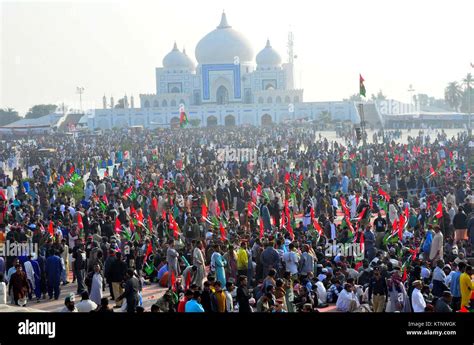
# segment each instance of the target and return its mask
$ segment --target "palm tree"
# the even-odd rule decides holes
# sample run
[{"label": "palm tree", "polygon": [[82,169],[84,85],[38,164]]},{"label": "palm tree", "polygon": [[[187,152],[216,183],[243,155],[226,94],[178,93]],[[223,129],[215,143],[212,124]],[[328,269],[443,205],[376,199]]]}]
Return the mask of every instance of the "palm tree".
[{"label": "palm tree", "polygon": [[448,104],[454,109],[455,109],[457,112],[461,104],[462,95],[462,91],[460,85],[456,81],[454,82],[450,82],[446,88],[445,89],[445,99]]}]

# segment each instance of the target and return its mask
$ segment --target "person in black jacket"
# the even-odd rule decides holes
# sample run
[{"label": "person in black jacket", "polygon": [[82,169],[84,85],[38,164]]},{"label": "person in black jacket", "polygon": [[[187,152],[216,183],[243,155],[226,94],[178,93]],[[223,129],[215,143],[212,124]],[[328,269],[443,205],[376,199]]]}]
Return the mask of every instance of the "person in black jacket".
[{"label": "person in black jacket", "polygon": [[247,277],[245,276],[240,276],[239,279],[239,286],[237,289],[237,302],[239,306],[239,312],[246,313],[252,312],[249,301],[250,297],[250,293],[247,287]]},{"label": "person in black jacket", "polygon": [[84,244],[79,241],[73,249],[74,266],[73,267],[76,279],[77,279],[77,294],[81,295],[86,290],[85,281],[86,257],[86,253],[84,249]]},{"label": "person in black jacket", "polygon": [[[125,274],[127,270],[127,264],[122,260],[122,256],[119,251],[116,255],[116,260],[111,263],[110,268],[110,281],[112,282],[113,296],[117,297],[121,296],[123,292],[122,283],[125,277]],[[117,298],[116,303],[115,309],[121,307],[122,301]]]},{"label": "person in black jacket", "polygon": [[125,298],[127,302],[127,313],[134,313],[138,305],[139,299],[139,291],[140,287],[139,280],[135,277],[133,269],[128,269],[126,273],[125,278],[126,279],[124,292],[117,298],[117,301],[121,301]]}]

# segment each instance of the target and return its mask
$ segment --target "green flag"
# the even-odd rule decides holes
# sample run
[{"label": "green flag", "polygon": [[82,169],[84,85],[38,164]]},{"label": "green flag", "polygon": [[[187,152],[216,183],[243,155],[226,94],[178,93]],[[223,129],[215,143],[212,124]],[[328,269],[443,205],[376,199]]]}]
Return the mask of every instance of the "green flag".
[{"label": "green flag", "polygon": [[75,172],[71,178],[71,182],[74,182],[72,183],[76,182],[81,178],[80,175],[79,175],[76,173]]},{"label": "green flag", "polygon": [[366,97],[366,91],[365,87],[364,82],[365,81],[363,77],[360,75],[359,81],[360,91],[359,90],[360,95]]}]

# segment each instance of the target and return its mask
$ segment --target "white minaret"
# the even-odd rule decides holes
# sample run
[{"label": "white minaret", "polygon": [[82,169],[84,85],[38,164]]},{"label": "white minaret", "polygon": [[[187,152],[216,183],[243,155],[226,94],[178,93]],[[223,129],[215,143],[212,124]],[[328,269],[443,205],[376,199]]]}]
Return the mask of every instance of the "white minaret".
[{"label": "white minaret", "polygon": [[133,95],[131,95],[130,100],[131,109],[132,108],[134,108],[134,99]]},{"label": "white minaret", "polygon": [[294,89],[294,60],[295,56],[294,51],[294,37],[293,32],[290,31],[288,34],[287,50],[288,56],[288,62],[283,66],[286,72],[286,78],[287,82],[286,87],[289,91],[290,90]]},{"label": "white minaret", "polygon": [[124,108],[127,109],[129,105],[128,100],[128,98],[126,94],[125,93],[124,100]]},{"label": "white minaret", "polygon": [[103,109],[106,109],[107,107],[107,102],[105,94],[104,93],[103,100]]},{"label": "white minaret", "polygon": [[114,105],[114,100],[113,96],[111,96],[110,101],[110,107],[113,108],[114,108],[115,104]]}]

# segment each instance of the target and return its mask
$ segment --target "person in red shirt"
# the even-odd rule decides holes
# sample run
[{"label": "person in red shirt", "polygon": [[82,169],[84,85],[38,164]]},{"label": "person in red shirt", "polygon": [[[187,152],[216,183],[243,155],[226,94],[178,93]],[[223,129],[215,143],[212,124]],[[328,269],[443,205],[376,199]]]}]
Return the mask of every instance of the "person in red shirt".
[{"label": "person in red shirt", "polygon": [[184,313],[185,311],[185,306],[188,301],[193,298],[193,291],[189,290],[186,290],[184,297],[179,301],[178,305],[177,312]]}]

